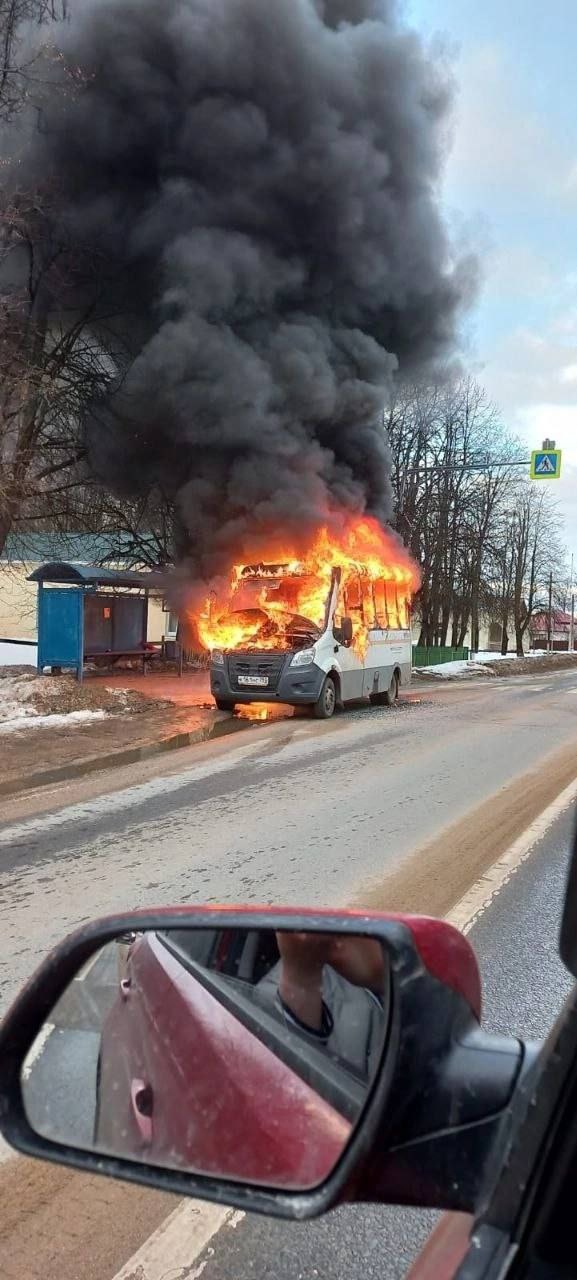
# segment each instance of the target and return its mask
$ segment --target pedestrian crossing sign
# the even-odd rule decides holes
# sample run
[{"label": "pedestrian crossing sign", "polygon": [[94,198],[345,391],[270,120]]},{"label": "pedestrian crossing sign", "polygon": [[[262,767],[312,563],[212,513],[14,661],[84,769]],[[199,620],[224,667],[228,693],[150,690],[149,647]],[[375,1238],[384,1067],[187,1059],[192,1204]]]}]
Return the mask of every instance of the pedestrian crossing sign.
[{"label": "pedestrian crossing sign", "polygon": [[551,448],[532,451],[531,457],[531,464],[530,477],[534,480],[552,480],[559,479],[561,474],[561,465],[562,451],[559,449]]}]

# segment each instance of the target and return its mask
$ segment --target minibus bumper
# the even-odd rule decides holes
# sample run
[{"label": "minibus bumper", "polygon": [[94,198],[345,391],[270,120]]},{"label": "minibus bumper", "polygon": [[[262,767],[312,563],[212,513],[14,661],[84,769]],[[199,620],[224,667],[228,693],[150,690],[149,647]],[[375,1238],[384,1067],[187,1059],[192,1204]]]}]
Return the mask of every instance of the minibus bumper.
[{"label": "minibus bumper", "polygon": [[326,673],[314,663],[303,667],[290,667],[290,654],[277,680],[274,675],[270,677],[268,685],[254,685],[243,687],[231,673],[227,661],[224,665],[210,665],[210,686],[212,695],[220,700],[243,704],[254,702],[279,702],[291,705],[304,705],[316,703],[320,695]]}]

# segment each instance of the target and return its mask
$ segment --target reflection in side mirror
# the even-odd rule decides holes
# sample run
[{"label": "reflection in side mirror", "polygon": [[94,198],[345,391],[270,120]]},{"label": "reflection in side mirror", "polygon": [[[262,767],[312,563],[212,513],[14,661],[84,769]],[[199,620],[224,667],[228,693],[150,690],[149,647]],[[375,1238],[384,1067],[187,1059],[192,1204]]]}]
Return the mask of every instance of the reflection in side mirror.
[{"label": "reflection in side mirror", "polygon": [[389,967],[380,940],[347,934],[231,928],[210,929],[191,926],[122,936],[100,949],[77,973],[37,1036],[22,1067],[22,1090],[27,1120],[35,1132],[57,1143],[168,1168],[286,1190],[307,1190],[323,1182],[335,1167],[359,1121],[370,1088],[382,1061],[389,1016]]}]

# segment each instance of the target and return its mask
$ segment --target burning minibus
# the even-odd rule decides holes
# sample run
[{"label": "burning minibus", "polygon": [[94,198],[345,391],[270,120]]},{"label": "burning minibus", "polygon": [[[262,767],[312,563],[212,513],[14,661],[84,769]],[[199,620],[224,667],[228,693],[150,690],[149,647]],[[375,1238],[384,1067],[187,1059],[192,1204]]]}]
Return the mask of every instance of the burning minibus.
[{"label": "burning minibus", "polygon": [[376,521],[366,517],[337,535],[322,527],[309,548],[297,556],[286,554],[234,566],[227,584],[210,591],[194,622],[201,644],[210,651],[210,688],[218,709],[232,711],[237,704],[273,702],[310,707],[318,718],[331,718],[336,707],[365,698],[376,704],[393,705],[400,687],[409,684],[411,673],[411,598],[418,585],[418,571],[408,553],[392,533],[384,531]]}]

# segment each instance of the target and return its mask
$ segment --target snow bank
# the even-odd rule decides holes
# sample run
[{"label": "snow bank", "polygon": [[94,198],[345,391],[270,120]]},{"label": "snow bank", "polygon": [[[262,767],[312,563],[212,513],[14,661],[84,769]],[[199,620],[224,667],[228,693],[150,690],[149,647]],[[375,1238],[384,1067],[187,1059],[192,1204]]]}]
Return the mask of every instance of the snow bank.
[{"label": "snow bank", "polygon": [[462,677],[477,674],[487,676],[489,675],[483,662],[459,660],[415,669],[422,675],[432,675],[438,678],[449,678]]},{"label": "snow bank", "polygon": [[33,705],[29,706],[26,705],[33,693],[33,683],[16,675],[4,676],[0,682],[0,723],[19,717],[35,716],[36,712]]},{"label": "snow bank", "polygon": [[517,656],[513,653],[511,653],[504,655],[490,651],[480,651],[474,654],[474,658],[471,660],[477,663],[483,663],[494,662],[511,659],[511,658]]},{"label": "snow bank", "polygon": [[[53,714],[43,715],[37,714],[33,709],[23,710],[20,706],[18,714],[14,714],[9,719],[0,718],[0,734],[39,728],[58,728],[107,718],[108,713],[103,710],[79,710],[64,714]],[[4,716],[5,708],[3,704],[0,710],[0,717]]]},{"label": "snow bank", "polygon": [[475,674],[488,675],[484,668],[485,664],[492,663],[502,659],[502,655],[487,651],[481,651],[468,660],[458,660],[415,669],[424,675],[431,674],[437,677],[451,678]]},{"label": "snow bank", "polygon": [[[58,682],[47,681],[30,673],[16,674],[3,674],[0,680],[0,733],[4,734],[31,728],[57,728],[66,727],[93,720],[101,720],[109,714],[106,710],[96,707],[70,707],[66,710],[62,705],[61,695],[67,693],[66,685]],[[49,693],[53,695],[52,704],[46,701],[46,683]]]},{"label": "snow bank", "polygon": [[552,654],[542,650],[531,650],[524,654],[522,658],[518,658],[514,652],[510,652],[506,655],[489,651],[480,651],[468,660],[462,660],[433,665],[428,667],[414,668],[423,676],[430,674],[437,678],[446,678],[465,677],[473,675],[487,676],[491,674],[485,669],[488,664],[492,666],[499,662],[522,662],[530,658],[550,658],[568,656],[561,654]]}]

